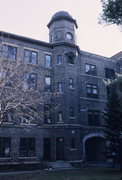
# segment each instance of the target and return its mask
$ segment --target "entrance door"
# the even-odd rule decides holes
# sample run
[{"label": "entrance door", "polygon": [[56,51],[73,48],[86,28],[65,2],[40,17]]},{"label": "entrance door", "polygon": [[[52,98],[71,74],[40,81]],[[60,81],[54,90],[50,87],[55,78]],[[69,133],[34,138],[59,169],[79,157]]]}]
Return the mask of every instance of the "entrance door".
[{"label": "entrance door", "polygon": [[56,144],[57,156],[57,160],[64,160],[64,138],[57,138]]},{"label": "entrance door", "polygon": [[89,162],[104,162],[106,161],[105,154],[105,139],[104,139],[100,137],[91,137],[93,138],[89,138],[86,142],[85,144],[86,156],[85,154],[86,158],[86,161]]},{"label": "entrance door", "polygon": [[44,160],[46,160],[50,161],[51,159],[51,139],[49,138],[44,138],[44,147],[43,148]]}]

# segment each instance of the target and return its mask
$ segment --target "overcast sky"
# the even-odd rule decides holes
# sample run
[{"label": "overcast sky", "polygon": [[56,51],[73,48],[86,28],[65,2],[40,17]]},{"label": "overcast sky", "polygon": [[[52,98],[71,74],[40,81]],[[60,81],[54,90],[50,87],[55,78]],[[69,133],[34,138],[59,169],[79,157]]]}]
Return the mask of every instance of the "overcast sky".
[{"label": "overcast sky", "polygon": [[47,25],[51,18],[53,14],[54,14],[58,11],[67,11],[71,14],[73,18],[77,20],[78,26],[77,33],[76,31],[77,37],[77,43],[80,47],[80,49],[86,51],[105,56],[110,57],[118,52],[122,51],[122,32],[119,31],[118,27],[114,25],[110,26],[104,27],[98,24],[98,20],[99,14],[102,10],[100,0],[0,0],[0,30],[5,31],[16,34],[29,37],[40,40],[48,42],[48,30]]}]

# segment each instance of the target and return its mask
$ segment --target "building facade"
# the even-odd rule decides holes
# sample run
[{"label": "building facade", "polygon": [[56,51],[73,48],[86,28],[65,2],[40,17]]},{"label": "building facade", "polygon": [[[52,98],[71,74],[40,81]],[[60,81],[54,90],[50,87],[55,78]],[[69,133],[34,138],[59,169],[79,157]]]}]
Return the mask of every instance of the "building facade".
[{"label": "building facade", "polygon": [[40,110],[40,120],[32,125],[23,120],[20,124],[13,123],[12,119],[9,118],[0,124],[0,163],[19,163],[20,161],[27,162],[38,162],[41,160],[53,161],[62,160],[68,161],[83,160],[90,162],[106,162],[105,153],[105,147],[106,141],[104,135],[102,126],[103,124],[102,113],[106,104],[107,91],[104,83],[104,79],[111,79],[115,78],[115,72],[122,73],[121,64],[122,56],[122,52],[121,52],[110,58],[105,57],[82,51],[76,43],[75,33],[78,26],[76,20],[67,12],[61,11],[54,14],[47,26],[49,29],[49,43],[0,31],[0,42],[4,48],[4,52],[1,60],[4,59],[13,63],[14,61],[24,63],[31,69],[31,75],[26,77],[31,77],[34,81],[28,85],[29,81],[23,80],[25,90],[29,91],[33,91],[35,90],[40,91],[43,97],[43,104]]}]

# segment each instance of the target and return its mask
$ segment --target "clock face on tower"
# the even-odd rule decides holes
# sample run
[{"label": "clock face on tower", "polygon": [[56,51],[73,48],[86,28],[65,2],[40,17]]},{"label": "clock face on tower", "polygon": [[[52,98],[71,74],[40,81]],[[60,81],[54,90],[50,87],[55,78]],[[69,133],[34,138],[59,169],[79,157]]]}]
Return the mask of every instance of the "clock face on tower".
[{"label": "clock face on tower", "polygon": [[73,39],[73,35],[71,33],[67,33],[66,36],[68,40],[72,40]]}]

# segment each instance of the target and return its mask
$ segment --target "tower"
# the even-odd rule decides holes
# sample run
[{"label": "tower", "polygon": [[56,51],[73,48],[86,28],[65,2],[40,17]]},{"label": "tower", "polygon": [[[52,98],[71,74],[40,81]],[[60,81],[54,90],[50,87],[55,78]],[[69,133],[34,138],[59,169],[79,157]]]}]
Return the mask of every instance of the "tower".
[{"label": "tower", "polygon": [[52,17],[50,21],[47,26],[48,26],[49,30],[49,42],[52,43],[66,42],[74,44],[76,43],[75,34],[75,28],[78,28],[75,18],[74,20],[71,15],[67,12],[63,11],[58,11],[60,12],[55,13]]}]

